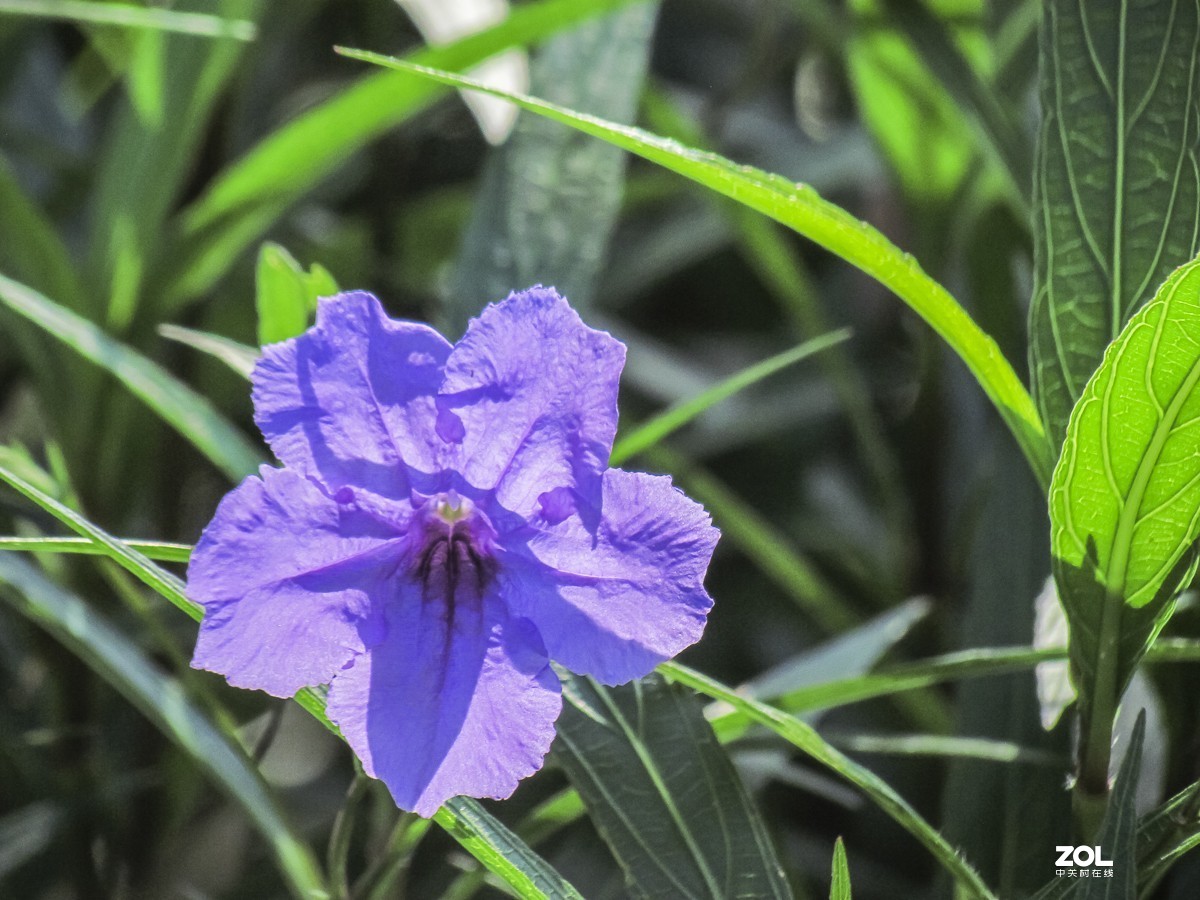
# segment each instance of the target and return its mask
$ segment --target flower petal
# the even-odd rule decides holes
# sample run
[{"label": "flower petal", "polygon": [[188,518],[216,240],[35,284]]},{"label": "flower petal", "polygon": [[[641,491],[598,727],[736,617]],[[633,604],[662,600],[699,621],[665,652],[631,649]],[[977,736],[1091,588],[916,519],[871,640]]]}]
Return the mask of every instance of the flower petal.
[{"label": "flower petal", "polygon": [[593,500],[598,500],[598,476],[606,466],[616,429],[618,381],[625,359],[625,346],[606,333],[589,328],[553,289],[536,287],[486,308],[469,326],[447,361],[441,400],[442,410],[453,413],[462,424],[455,430],[444,419],[439,434],[462,442],[463,475],[474,487],[485,490],[496,488],[498,501],[509,510],[526,516],[535,510],[539,494],[558,486],[573,487]]},{"label": "flower petal", "polygon": [[442,367],[452,348],[442,336],[428,326],[390,319],[372,294],[355,291],[320,300],[316,326],[297,338],[266,347],[252,375],[255,419],[279,460],[314,477],[332,491],[348,483],[392,498],[407,494],[406,467],[425,474],[441,470],[447,446],[434,432],[437,413],[434,397],[442,379]]},{"label": "flower petal", "polygon": [[551,657],[573,671],[593,676],[607,684],[618,684],[641,676],[700,638],[712,601],[702,584],[719,533],[702,507],[673,487],[670,478],[610,469],[603,475],[601,509],[583,509],[556,524],[536,522],[525,546],[502,557],[503,595],[512,613],[530,619],[540,632]]},{"label": "flower petal", "polygon": [[429,817],[449,798],[460,795],[501,799],[509,796],[520,780],[539,769],[554,737],[554,723],[561,708],[560,688],[534,628],[527,622],[507,616],[501,603],[485,597],[450,605],[422,596],[418,587],[394,585],[399,594],[388,606],[386,639],[359,657],[332,681],[327,710],[369,773],[385,782],[399,807]]},{"label": "flower petal", "polygon": [[372,597],[395,568],[402,541],[396,528],[380,522],[378,517],[329,498],[315,483],[292,471],[263,467],[259,477],[250,477],[224,498],[191,557],[188,572],[188,595],[205,608],[192,666],[220,673],[236,686],[263,690],[275,696],[289,697],[302,687],[328,682],[346,662],[382,636],[382,613],[372,605]]}]

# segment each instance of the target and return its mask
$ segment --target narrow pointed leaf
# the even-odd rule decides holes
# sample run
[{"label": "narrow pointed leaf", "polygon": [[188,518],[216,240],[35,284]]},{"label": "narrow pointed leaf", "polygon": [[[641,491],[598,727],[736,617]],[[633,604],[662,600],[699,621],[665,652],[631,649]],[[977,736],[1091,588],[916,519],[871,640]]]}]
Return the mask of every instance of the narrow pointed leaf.
[{"label": "narrow pointed leaf", "polygon": [[206,37],[224,37],[244,41],[255,40],[257,29],[253,22],[198,13],[174,11],[125,3],[72,0],[0,0],[0,15],[20,15],[91,24],[112,25],[133,28],[175,32],[187,35]]},{"label": "narrow pointed leaf", "polygon": [[244,378],[249,379],[255,364],[260,356],[258,349],[232,340],[224,336],[173,325],[161,325],[158,330],[163,337],[184,344],[219,360]]},{"label": "narrow pointed leaf", "polygon": [[508,99],[525,109],[541,114],[630,151],[764,214],[804,235],[889,287],[916,312],[948,343],[964,362],[1000,412],[1042,484],[1048,482],[1051,458],[1038,414],[1026,389],[995,343],[941,285],[924,273],[912,256],[901,251],[875,229],[820,197],[812,188],[750,167],[737,165],[718,155],[705,153],[643,131],[579,113],[542,100],[490,88],[472,79],[373,53],[339,48],[339,52],[349,57],[420,76],[459,88],[469,88]]},{"label": "narrow pointed leaf", "polygon": [[832,867],[830,900],[852,900],[850,876],[847,857],[843,841],[840,836],[835,843]]},{"label": "narrow pointed leaf", "polygon": [[206,399],[181,382],[160,366],[113,338],[92,322],[55,303],[27,286],[0,275],[0,303],[34,323],[79,354],[112,374],[162,418],[187,438],[231,479],[237,480],[256,469],[263,457],[247,437],[227,422]]},{"label": "narrow pointed leaf", "polygon": [[[88,538],[15,537],[0,536],[0,550],[29,552],[72,553],[87,555],[106,555],[104,550]],[[170,562],[188,562],[192,548],[188,545],[175,543],[154,541],[128,541],[124,541],[128,546],[152,560]]]},{"label": "narrow pointed leaf", "polygon": [[799,345],[746,368],[689,399],[676,404],[618,439],[610,457],[611,464],[615,466],[658,442],[697,417],[711,407],[779,371],[848,339],[850,334],[848,329],[842,329],[804,342]]}]

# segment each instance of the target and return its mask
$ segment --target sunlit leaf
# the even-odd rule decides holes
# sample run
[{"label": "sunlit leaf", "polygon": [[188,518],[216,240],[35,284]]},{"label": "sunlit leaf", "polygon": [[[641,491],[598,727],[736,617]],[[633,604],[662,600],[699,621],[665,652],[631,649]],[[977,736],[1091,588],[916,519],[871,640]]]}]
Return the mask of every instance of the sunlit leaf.
[{"label": "sunlit leaf", "polygon": [[704,153],[635,128],[619,125],[532,98],[497,90],[455,74],[372,53],[339,48],[344,55],[457,87],[471,88],[508,99],[522,107],[609,142],[678,173],[785,224],[879,280],[922,316],[962,359],[1002,415],[1040,480],[1048,483],[1050,454],[1038,415],[1028,392],[993,340],[983,333],[947,290],[923,272],[914,259],[894,246],[877,230],[823,199],[811,188],[747,166],[738,166],[716,154]]},{"label": "sunlit leaf", "polygon": [[1196,427],[1200,422],[1200,345],[1194,336],[1200,331],[1200,260],[1179,268],[1130,322],[1109,349],[1072,414],[1050,493],[1051,543],[1058,592],[1068,619],[1073,669],[1087,737],[1084,746],[1086,784],[1092,793],[1106,790],[1109,731],[1118,700],[1137,663],[1170,614],[1176,592],[1190,580],[1194,554],[1190,553],[1200,533],[1200,457],[1195,453]]}]

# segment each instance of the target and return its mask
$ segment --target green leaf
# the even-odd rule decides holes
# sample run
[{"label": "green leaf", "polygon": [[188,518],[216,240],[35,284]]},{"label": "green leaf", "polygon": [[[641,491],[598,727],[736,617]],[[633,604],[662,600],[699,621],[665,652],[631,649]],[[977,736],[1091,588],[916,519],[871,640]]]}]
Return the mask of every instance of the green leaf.
[{"label": "green leaf", "polygon": [[830,900],[852,900],[850,877],[847,856],[842,838],[838,837],[835,843],[832,866],[830,896]]},{"label": "green leaf", "polygon": [[1200,346],[1193,337],[1200,331],[1200,259],[1178,269],[1132,320],[1109,349],[1073,412],[1050,492],[1051,543],[1057,587],[1069,623],[1072,665],[1085,729],[1083,786],[1092,793],[1104,793],[1107,783],[1108,734],[1116,704],[1136,665],[1169,616],[1175,593],[1191,579],[1192,548],[1200,534],[1200,457],[1195,454],[1195,430],[1200,421]]},{"label": "green leaf", "polygon": [[[203,195],[182,213],[183,244],[170,295],[175,306],[209,289],[246,248],[250,247],[300,198],[370,142],[415,115],[441,93],[434,86],[387,73],[382,73],[363,79],[279,129],[217,177]],[[509,48],[532,44],[575,24],[626,5],[634,0],[545,0],[516,7],[502,23],[446,46],[419,50],[411,59],[447,69],[467,69]]]},{"label": "green leaf", "polygon": [[123,3],[114,3],[79,0],[0,0],[0,14],[32,16],[67,21],[174,32],[193,36],[230,38],[241,41],[251,41],[256,38],[257,30],[253,22],[196,13],[174,11]]},{"label": "green leaf", "polygon": [[314,264],[310,272],[306,272],[287,250],[278,244],[267,243],[261,248],[256,271],[256,305],[258,317],[258,341],[261,346],[298,336],[308,328],[311,313],[316,309],[317,298],[337,293],[337,285],[326,269]]},{"label": "green leaf", "polygon": [[1195,782],[1139,821],[1137,836],[1137,859],[1140,896],[1150,896],[1157,885],[1175,863],[1185,854],[1200,844],[1200,782]]},{"label": "green leaf", "polygon": [[654,445],[710,408],[763,379],[819,352],[847,340],[850,336],[849,329],[842,329],[805,342],[751,366],[716,384],[691,398],[678,403],[616,440],[610,459],[611,466],[619,466],[624,461]]},{"label": "green leaf", "polygon": [[816,761],[830,769],[860,789],[887,814],[921,843],[953,878],[959,891],[966,897],[995,900],[995,896],[970,865],[919,813],[892,788],[872,772],[856,763],[835,749],[809,726],[783,711],[747,697],[699,673],[674,663],[666,663],[659,666],[658,671],[673,681],[686,685],[716,700],[721,700],[743,713],[752,720],[770,729]]},{"label": "green leaf", "polygon": [[[0,551],[46,552],[51,553],[71,553],[87,555],[107,555],[104,550],[88,538],[14,537],[0,536]],[[189,559],[192,549],[191,545],[154,541],[136,541],[124,540],[129,547],[151,560],[185,563]]]},{"label": "green leaf", "polygon": [[296,898],[325,898],[329,897],[312,852],[283,818],[277,803],[244,751],[232,743],[192,702],[178,683],[162,674],[135,644],[85,603],[42,575],[37,569],[13,555],[0,552],[0,582],[16,589],[0,592],[18,611],[46,629],[121,693],[174,742],[234,800],[267,841]]},{"label": "green leaf", "polygon": [[476,800],[460,797],[449,800],[434,817],[439,824],[473,855],[514,889],[519,897],[535,900],[583,900],[582,895],[524,843],[521,839],[488,813]]},{"label": "green leaf", "polygon": [[1070,413],[1108,345],[1175,265],[1200,251],[1197,216],[1200,176],[1196,155],[1200,124],[1197,77],[1200,24],[1195,4],[1153,0],[1137,4],[1049,0],[1044,4],[1040,85],[1042,117],[1035,171],[1035,285],[1030,324],[1030,362],[1038,405],[1054,448],[1062,445]]},{"label": "green leaf", "polygon": [[462,88],[469,88],[510,100],[523,108],[548,117],[630,151],[762,213],[808,237],[890,288],[928,323],[962,359],[1002,415],[1042,484],[1049,481],[1050,453],[1037,412],[1022,383],[993,340],[980,329],[946,289],[924,273],[914,259],[889,242],[880,232],[823,199],[811,188],[747,166],[738,166],[718,155],[700,152],[635,128],[619,125],[575,112],[544,101],[491,88],[469,78],[372,53],[339,48],[343,55]]},{"label": "green leaf", "polygon": [[173,325],[160,325],[158,331],[164,337],[184,344],[218,359],[244,378],[249,379],[260,354],[258,349],[237,342],[219,335]]},{"label": "green leaf", "polygon": [[721,900],[727,897],[791,897],[765,827],[729,759],[717,741],[691,693],[653,676],[620,688],[607,688],[585,677],[564,678],[564,707],[557,726],[556,757],[588,807],[590,817],[624,869],[631,893],[640,898],[670,897]]},{"label": "green leaf", "polygon": [[256,470],[263,456],[244,435],[232,426],[202,397],[155,363],[114,339],[93,323],[55,303],[27,286],[0,275],[0,302],[40,327],[87,359],[111,373],[148,406],[190,441],[232,479],[237,480]]},{"label": "green leaf", "polygon": [[931,734],[839,734],[830,737],[831,742],[839,747],[856,753],[907,756],[928,756],[971,759],[981,761],[1005,763],[1021,763],[1054,769],[1060,774],[1070,764],[1066,754],[1058,754],[1008,741],[986,738]]},{"label": "green leaf", "polygon": [[0,156],[0,208],[5,212],[0,218],[0,267],[15,274],[33,287],[59,297],[71,308],[78,304],[82,291],[70,255],[54,225],[37,205],[26,195],[7,161]]},{"label": "green leaf", "polygon": [[[590,308],[596,281],[621,204],[626,158],[620,150],[600,142],[579,140],[579,136],[544,119],[520,114],[509,139],[489,155],[446,301],[450,328],[457,331],[487,303],[505,297],[514,287],[539,284],[553,285],[583,313]],[[644,2],[555,36],[534,56],[530,68],[530,89],[568,107],[622,123],[633,120],[642,88],[658,4]]]}]

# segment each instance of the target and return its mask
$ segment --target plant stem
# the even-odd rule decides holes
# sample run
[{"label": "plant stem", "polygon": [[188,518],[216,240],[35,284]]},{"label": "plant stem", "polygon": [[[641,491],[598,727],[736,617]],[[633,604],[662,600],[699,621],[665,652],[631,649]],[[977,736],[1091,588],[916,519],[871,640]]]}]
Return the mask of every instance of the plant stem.
[{"label": "plant stem", "polygon": [[1090,691],[1082,694],[1081,717],[1081,739],[1077,776],[1074,788],[1073,805],[1077,827],[1084,840],[1089,839],[1097,833],[1107,807],[1109,792],[1109,775],[1114,722],[1120,697],[1120,686],[1117,681],[1121,613],[1125,602],[1119,593],[1110,592],[1106,594],[1101,616],[1099,646],[1094,680]]}]

